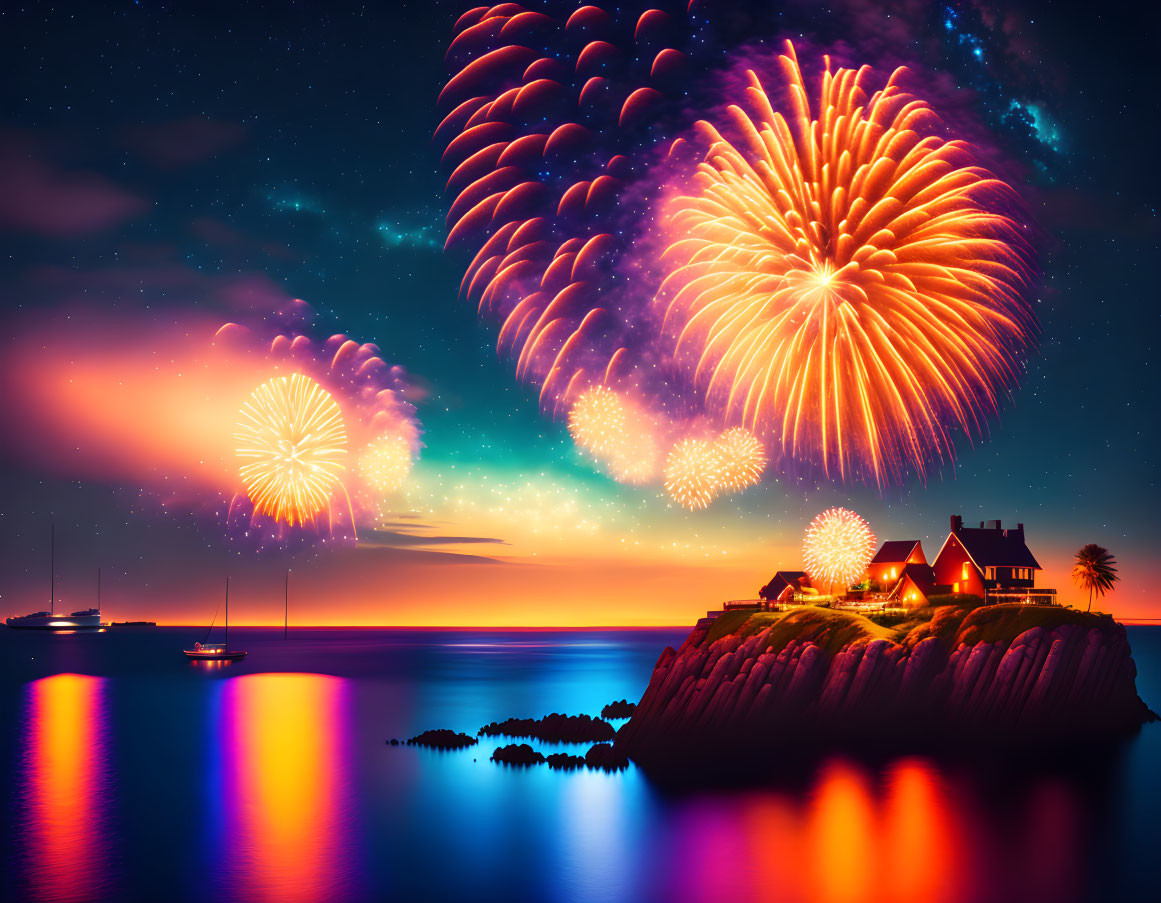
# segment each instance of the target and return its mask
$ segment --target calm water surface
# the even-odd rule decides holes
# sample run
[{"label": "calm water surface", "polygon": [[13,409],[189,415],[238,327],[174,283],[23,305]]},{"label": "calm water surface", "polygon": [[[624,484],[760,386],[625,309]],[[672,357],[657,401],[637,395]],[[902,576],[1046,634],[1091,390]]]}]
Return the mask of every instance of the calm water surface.
[{"label": "calm water surface", "polygon": [[[615,775],[511,769],[488,762],[495,740],[458,753],[391,747],[384,740],[442,726],[471,733],[490,720],[558,712],[598,714],[605,702],[641,694],[661,647],[681,642],[686,630],[570,631],[323,630],[282,632],[236,629],[230,639],[251,653],[244,662],[214,668],[186,662],[178,650],[200,636],[190,630],[162,629],[65,636],[0,631],[3,686],[0,753],[9,788],[3,804],[3,896],[17,900],[328,900],[743,901],[1060,901],[1157,900],[1161,830],[1161,725],[1150,725],[1115,754],[1075,763],[1071,750],[1047,750],[1039,761],[970,762],[911,757],[868,763],[837,756],[793,771],[772,760],[768,780],[758,789],[680,789],[659,785],[634,767]],[[1130,627],[1142,697],[1161,709],[1161,627]]]}]

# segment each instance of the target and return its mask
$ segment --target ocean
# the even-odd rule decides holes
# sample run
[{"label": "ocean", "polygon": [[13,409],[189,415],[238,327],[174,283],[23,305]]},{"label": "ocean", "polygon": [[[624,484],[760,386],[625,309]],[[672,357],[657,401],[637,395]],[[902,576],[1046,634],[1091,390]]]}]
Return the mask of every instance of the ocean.
[{"label": "ocean", "polygon": [[[494,747],[513,741],[582,754],[586,747],[483,738],[476,747],[450,752],[387,744],[435,727],[473,733],[489,721],[557,713],[598,715],[605,703],[640,697],[662,647],[681,643],[687,629],[570,630],[292,629],[286,641],[281,630],[234,628],[230,645],[250,651],[245,661],[214,667],[187,662],[180,650],[203,636],[196,628],[130,628],[74,636],[0,630],[0,762],[7,778],[2,839],[4,899],[63,901],[425,901],[823,901],[827,903],[1157,900],[1157,844],[1161,837],[1161,724],[1146,725],[1138,736],[1102,756],[1051,747],[1035,754],[894,757],[866,760],[840,754],[792,768],[773,758],[766,773],[738,783],[728,760],[707,767],[688,784],[658,781],[634,766],[620,773],[503,767],[488,760]],[[1161,627],[1129,627],[1141,696],[1161,710]]]}]

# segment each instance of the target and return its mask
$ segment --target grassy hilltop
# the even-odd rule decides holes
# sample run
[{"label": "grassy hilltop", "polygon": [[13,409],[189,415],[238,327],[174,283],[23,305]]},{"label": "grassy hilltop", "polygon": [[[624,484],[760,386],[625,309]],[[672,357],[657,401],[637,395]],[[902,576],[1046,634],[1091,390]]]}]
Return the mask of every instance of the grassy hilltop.
[{"label": "grassy hilltop", "polygon": [[770,629],[767,644],[762,651],[779,652],[792,640],[811,642],[833,655],[846,647],[882,639],[909,648],[930,637],[937,637],[952,647],[987,642],[1010,641],[1033,626],[1050,630],[1065,624],[1111,629],[1115,623],[1110,615],[1084,612],[1066,607],[1011,604],[986,605],[976,596],[956,595],[932,598],[937,604],[902,614],[868,615],[813,606],[803,606],[783,612],[729,611],[719,616],[712,624],[702,644],[709,644],[731,635],[748,638]]}]

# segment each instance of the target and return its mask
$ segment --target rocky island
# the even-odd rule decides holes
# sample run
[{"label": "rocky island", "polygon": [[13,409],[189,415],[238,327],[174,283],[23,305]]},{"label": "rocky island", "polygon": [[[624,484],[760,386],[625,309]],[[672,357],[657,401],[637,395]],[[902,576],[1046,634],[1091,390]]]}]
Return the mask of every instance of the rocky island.
[{"label": "rocky island", "polygon": [[1024,742],[1113,735],[1133,731],[1155,716],[1136,694],[1134,663],[1124,627],[1109,616],[1062,607],[1015,604],[984,605],[973,597],[944,597],[930,606],[888,619],[814,606],[796,606],[784,611],[728,611],[699,621],[679,650],[665,648],[631,720],[618,733],[617,745],[638,762],[663,761],[689,756],[759,753],[778,748],[800,748],[836,741],[884,741],[893,745],[940,739],[973,742]]}]

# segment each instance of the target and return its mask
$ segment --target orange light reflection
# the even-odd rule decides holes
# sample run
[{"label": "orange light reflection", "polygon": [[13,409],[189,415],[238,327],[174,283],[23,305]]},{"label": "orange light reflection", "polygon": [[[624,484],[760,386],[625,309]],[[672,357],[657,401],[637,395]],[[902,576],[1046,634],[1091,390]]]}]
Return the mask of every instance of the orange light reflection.
[{"label": "orange light reflection", "polygon": [[24,754],[24,791],[28,805],[26,830],[29,892],[34,899],[61,901],[83,901],[98,898],[105,873],[105,857],[101,845],[103,817],[106,809],[104,764],[107,758],[102,678],[65,673],[36,681],[28,686],[28,713]]},{"label": "orange light reflection", "polygon": [[342,713],[345,682],[338,678],[312,674],[259,674],[232,679],[226,690],[227,794],[231,809],[227,847],[237,882],[247,899],[292,902],[340,898],[347,847],[343,749],[346,724]]},{"label": "orange light reflection", "polygon": [[859,903],[876,898],[880,874],[874,806],[866,773],[847,763],[835,762],[824,768],[806,819],[809,842],[809,862],[814,878],[815,890],[814,899],[828,903]]}]

